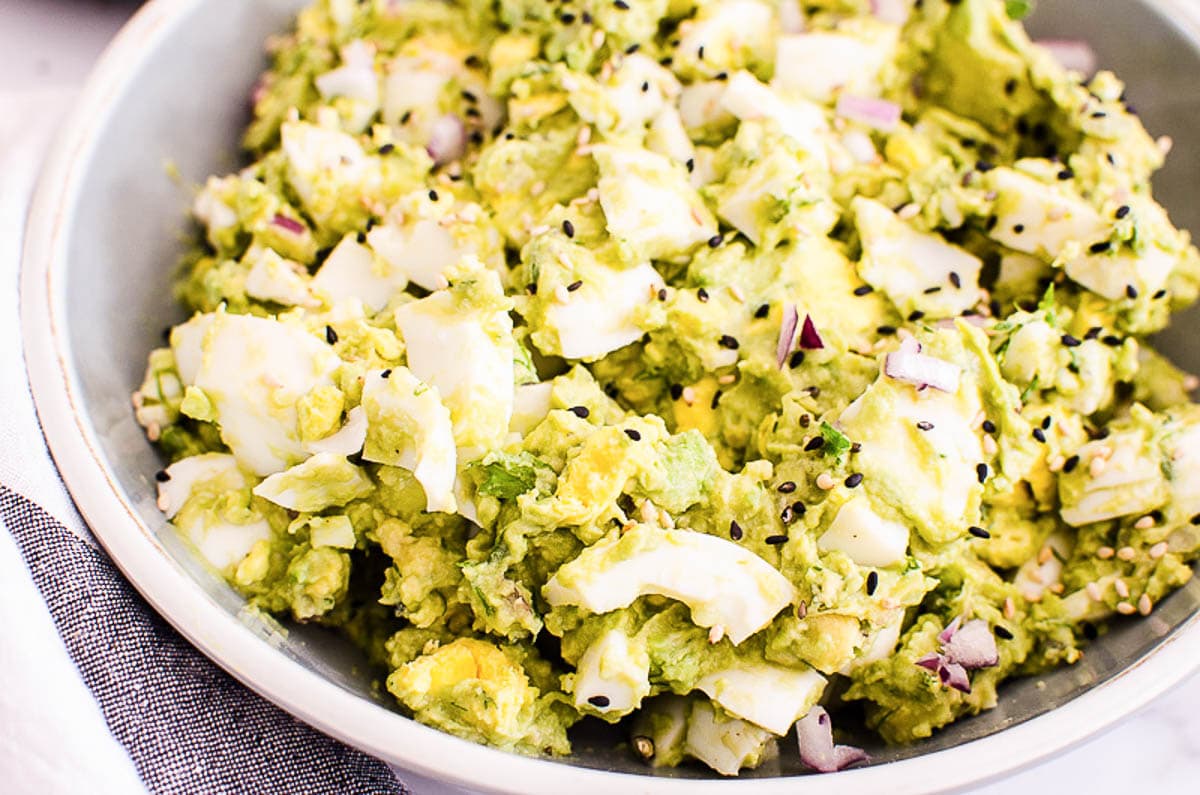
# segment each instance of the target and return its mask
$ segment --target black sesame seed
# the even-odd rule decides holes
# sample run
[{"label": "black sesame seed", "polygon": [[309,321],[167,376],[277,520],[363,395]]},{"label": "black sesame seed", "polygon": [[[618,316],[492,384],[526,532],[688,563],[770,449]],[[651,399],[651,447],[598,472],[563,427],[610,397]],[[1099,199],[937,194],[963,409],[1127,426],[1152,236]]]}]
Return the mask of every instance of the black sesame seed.
[{"label": "black sesame seed", "polygon": [[805,361],[805,355],[804,351],[795,351],[791,356],[789,360],[789,366],[792,370],[798,367]]},{"label": "black sesame seed", "polygon": [[950,272],[948,277],[950,282],[953,287],[957,289],[961,288],[961,278],[957,272]]},{"label": "black sesame seed", "polygon": [[644,81],[641,85],[641,90],[643,93],[647,93],[650,87],[648,81]]},{"label": "black sesame seed", "polygon": [[380,377],[383,379],[389,378],[392,371],[390,368],[384,370],[380,373]]},{"label": "black sesame seed", "polygon": [[582,280],[577,280],[566,286],[567,292],[573,292],[579,290],[583,283]]},{"label": "black sesame seed", "polygon": [[857,442],[853,442],[849,449],[851,453],[858,453],[861,451],[862,447],[861,443]]},{"label": "black sesame seed", "polygon": [[1113,247],[1110,241],[1100,241],[1089,246],[1089,251],[1094,254],[1102,253],[1108,251]]},{"label": "black sesame seed", "polygon": [[590,697],[587,699],[588,703],[596,707],[601,708],[609,706],[610,702],[609,697],[602,695],[596,695]]},{"label": "black sesame seed", "polygon": [[395,148],[394,144],[390,143],[386,143],[379,148],[378,153],[385,156],[393,152]]},{"label": "black sesame seed", "polygon": [[1032,433],[1033,438],[1040,443],[1046,443],[1046,437],[1044,431],[1040,428],[1035,428]]},{"label": "black sesame seed", "polygon": [[1080,461],[1080,457],[1077,455],[1073,455],[1068,458],[1065,461],[1062,468],[1062,472],[1068,474],[1074,470],[1078,465]]},{"label": "black sesame seed", "polygon": [[781,513],[780,517],[781,521],[785,526],[789,524],[794,520],[793,512],[790,506],[786,506]]},{"label": "black sesame seed", "polygon": [[876,328],[877,333],[883,336],[889,336],[895,334],[897,330],[896,327],[889,325],[881,325]]},{"label": "black sesame seed", "polygon": [[942,290],[942,286],[931,286],[923,291],[925,295],[930,295],[938,293]]},{"label": "black sesame seed", "polygon": [[1016,224],[1012,227],[1012,231],[1017,234],[1020,234],[1024,232],[1025,228],[1023,224]]},{"label": "black sesame seed", "polygon": [[878,572],[873,570],[868,575],[866,582],[866,592],[868,596],[872,596],[877,589],[879,582],[879,577]]},{"label": "black sesame seed", "polygon": [[1200,525],[1200,513],[1192,516],[1189,522],[1193,525]]},{"label": "black sesame seed", "polygon": [[1004,88],[1004,91],[1006,95],[1010,96],[1014,94],[1017,88],[1018,83],[1015,78],[1011,78],[1006,81]]},{"label": "black sesame seed", "polygon": [[985,231],[990,232],[995,228],[998,223],[998,216],[993,215],[988,217],[987,221],[985,223]]},{"label": "black sesame seed", "polygon": [[810,452],[821,450],[825,444],[824,438],[820,436],[816,436],[807,443],[804,448],[805,451]]},{"label": "black sesame seed", "polygon": [[725,348],[732,350],[737,350],[740,345],[739,341],[733,336],[727,334],[721,336],[718,341],[718,344]]},{"label": "black sesame seed", "polygon": [[729,534],[731,539],[735,541],[741,540],[744,534],[743,530],[736,520],[730,522]]},{"label": "black sesame seed", "polygon": [[581,405],[579,406],[570,407],[569,411],[582,419],[587,419],[590,415],[590,410],[586,407]]},{"label": "black sesame seed", "polygon": [[1057,175],[1058,179],[1063,181],[1072,179],[1075,176],[1073,171],[1070,169],[1062,169]]},{"label": "black sesame seed", "polygon": [[702,287],[697,290],[697,297],[700,302],[707,302],[709,299],[709,294],[705,288]]},{"label": "black sesame seed", "polygon": [[1153,294],[1152,298],[1155,300],[1160,300],[1166,296],[1168,292],[1164,289],[1160,289]]},{"label": "black sesame seed", "polygon": [[718,406],[722,395],[722,390],[717,390],[714,394],[710,404],[710,408],[715,410]]},{"label": "black sesame seed", "polygon": [[995,168],[994,164],[985,160],[978,160],[975,166],[976,170],[985,173]]},{"label": "black sesame seed", "polygon": [[770,310],[770,304],[763,303],[755,312],[754,317],[758,319],[763,319],[769,316]]},{"label": "black sesame seed", "polygon": [[1138,291],[1134,285],[1130,284],[1131,285],[1126,285],[1125,292],[1127,297],[1132,300],[1137,298],[1139,294]]},{"label": "black sesame seed", "polygon": [[1091,117],[1094,118],[1103,118],[1107,116],[1106,112],[1097,110],[1099,111],[1092,112]]},{"label": "black sesame seed", "polygon": [[361,245],[367,242],[367,237],[365,232],[359,231],[356,235],[356,242]]},{"label": "black sesame seed", "polygon": [[997,427],[993,421],[989,420],[984,420],[981,426],[983,430],[987,433],[991,434],[996,433]]},{"label": "black sesame seed", "polygon": [[403,125],[408,123],[412,116],[412,110],[406,110],[402,115],[399,120],[400,124]]},{"label": "black sesame seed", "polygon": [[1090,641],[1093,641],[1097,639],[1099,634],[1098,629],[1091,622],[1085,622],[1082,626],[1082,632],[1085,638]]},{"label": "black sesame seed", "polygon": [[710,248],[718,248],[723,241],[722,235],[718,234],[712,237],[707,241]]},{"label": "black sesame seed", "polygon": [[777,489],[780,493],[789,494],[795,491],[797,487],[796,483],[793,481],[786,481],[778,485]]},{"label": "black sesame seed", "polygon": [[1128,216],[1132,209],[1127,205],[1121,205],[1115,212],[1115,218],[1119,220],[1124,218]]},{"label": "black sesame seed", "polygon": [[531,283],[526,286],[527,292],[531,295],[537,295],[538,291],[538,287],[536,283]]},{"label": "black sesame seed", "polygon": [[847,488],[855,488],[861,484],[864,477],[862,473],[853,473],[845,479],[844,483]]},{"label": "black sesame seed", "polygon": [[915,310],[908,315],[908,321],[915,322],[924,318],[925,314],[923,311]]},{"label": "black sesame seed", "polygon": [[997,624],[994,628],[994,632],[996,636],[1004,640],[1011,640],[1015,637],[1012,632],[1003,626]]},{"label": "black sesame seed", "polygon": [[657,293],[657,297],[659,301],[666,301],[668,294],[666,288],[660,288]]},{"label": "black sesame seed", "polygon": [[673,400],[677,400],[681,399],[683,392],[683,386],[677,383],[670,385],[669,391]]},{"label": "black sesame seed", "polygon": [[980,463],[976,465],[976,471],[978,482],[982,484],[986,481],[989,471],[987,463]]},{"label": "black sesame seed", "polygon": [[154,475],[157,482],[163,483],[168,482],[171,478],[170,474],[165,470],[160,470]]},{"label": "black sesame seed", "polygon": [[974,537],[982,539],[987,539],[991,537],[990,533],[983,528],[976,526],[972,526],[968,528],[968,532]]},{"label": "black sesame seed", "polygon": [[788,536],[784,534],[777,534],[768,536],[764,539],[764,543],[771,545],[782,545],[788,541]]},{"label": "black sesame seed", "polygon": [[624,432],[631,440],[636,441],[640,441],[642,437],[640,433],[636,430],[632,429],[625,429]]},{"label": "black sesame seed", "polygon": [[564,220],[562,223],[562,229],[565,235],[569,238],[573,238],[575,235],[575,228],[573,224],[570,220]]},{"label": "black sesame seed", "polygon": [[624,10],[628,10],[630,7],[628,3],[623,0],[614,0],[614,5],[617,9]]},{"label": "black sesame seed", "polygon": [[802,502],[799,501],[792,503],[791,508],[794,514],[797,518],[802,517],[806,514],[807,508]]},{"label": "black sesame seed", "polygon": [[[587,25],[591,25],[593,22],[593,18],[591,14],[587,11],[582,11],[580,18],[583,24]],[[632,45],[635,47],[638,45]]]},{"label": "black sesame seed", "polygon": [[810,396],[814,398],[819,397],[821,390],[819,386],[814,385],[806,388],[806,390]]},{"label": "black sesame seed", "polygon": [[695,166],[695,162],[693,158],[689,158],[685,164],[688,173],[693,173]]},{"label": "black sesame seed", "polygon": [[428,194],[430,200],[435,202],[439,200],[439,196],[436,190],[431,189]]},{"label": "black sesame seed", "polygon": [[698,46],[697,55],[698,60],[704,60],[705,49],[704,45]]},{"label": "black sesame seed", "polygon": [[1102,327],[1097,326],[1089,328],[1083,339],[1089,340],[1093,340],[1099,337],[1099,336],[1103,330]]},{"label": "black sesame seed", "polygon": [[327,342],[331,345],[336,344],[338,340],[338,336],[336,332],[331,326],[327,325],[325,328],[325,335]]},{"label": "black sesame seed", "polygon": [[728,72],[722,71],[717,73],[714,77],[715,80],[720,81],[724,81],[728,79]]},{"label": "black sesame seed", "polygon": [[568,13],[563,13],[560,18],[563,23],[568,25],[572,24],[575,20],[574,14]]},{"label": "black sesame seed", "polygon": [[640,43],[633,43],[626,48],[625,53],[630,54],[637,52],[640,47]]},{"label": "black sesame seed", "polygon": [[873,292],[874,288],[869,285],[863,285],[854,289],[853,294],[856,296],[861,297],[869,294]]},{"label": "black sesame seed", "polygon": [[1110,347],[1118,347],[1122,345],[1122,341],[1117,335],[1106,335],[1100,340],[1106,345]]},{"label": "black sesame seed", "polygon": [[1052,417],[1048,415],[1043,418],[1043,419],[1040,425],[1042,430],[1047,430],[1050,428],[1052,421]]},{"label": "black sesame seed", "polygon": [[916,425],[919,430],[926,431],[932,430],[935,427],[934,424],[928,421],[919,421]]}]

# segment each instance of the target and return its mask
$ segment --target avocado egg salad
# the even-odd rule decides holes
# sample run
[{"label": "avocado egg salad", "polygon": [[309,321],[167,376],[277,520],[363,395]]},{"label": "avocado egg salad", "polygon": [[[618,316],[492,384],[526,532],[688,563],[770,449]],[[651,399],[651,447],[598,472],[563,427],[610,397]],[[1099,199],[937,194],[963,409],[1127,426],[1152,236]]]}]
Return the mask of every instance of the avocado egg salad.
[{"label": "avocado egg salad", "polygon": [[1026,35],[1019,19],[1029,4],[988,0],[367,0],[317,0],[269,48],[273,64],[256,88],[244,170],[207,179],[193,205],[203,233],[184,266],[177,294],[192,316],[172,329],[133,398],[138,419],[171,463],[158,475],[159,507],[199,554],[261,612],[335,628],[361,647],[405,715],[457,736],[522,754],[566,756],[577,722],[619,723],[625,752],[660,767],[696,760],[727,776],[774,758],[781,737],[810,770],[832,771],[865,759],[830,733],[863,723],[886,743],[908,743],[997,704],[1001,682],[1076,662],[1110,619],[1146,614],[1189,578],[1200,547],[1200,412],[1187,395],[1197,385],[1146,341],[1198,295],[1200,256],[1152,197],[1150,179],[1170,146],[1146,133],[1114,74],[1070,71]]}]

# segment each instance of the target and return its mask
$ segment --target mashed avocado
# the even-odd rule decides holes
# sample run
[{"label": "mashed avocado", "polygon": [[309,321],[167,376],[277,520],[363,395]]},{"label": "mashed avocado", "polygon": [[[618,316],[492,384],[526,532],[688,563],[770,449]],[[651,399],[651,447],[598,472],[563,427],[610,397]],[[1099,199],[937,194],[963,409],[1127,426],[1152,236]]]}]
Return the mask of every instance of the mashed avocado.
[{"label": "mashed avocado", "polygon": [[631,750],[656,766],[696,759],[727,776],[774,757],[778,739],[815,706],[862,701],[868,726],[889,742],[908,743],[998,703],[1003,680],[1075,662],[1109,619],[1146,613],[1189,578],[1200,544],[1200,410],[1187,397],[1196,384],[1144,341],[1198,296],[1200,255],[1153,198],[1149,180],[1164,154],[1126,104],[1117,77],[1066,72],[1009,15],[1027,4],[982,0],[869,3],[864,0],[408,0],[316,0],[270,48],[272,64],[256,88],[244,170],[207,180],[193,204],[201,232],[178,289],[192,315],[153,353],[134,400],[138,419],[171,463],[158,475],[161,508],[198,553],[260,609],[337,628],[362,647],[406,715],[465,738],[526,754],[567,755],[574,723],[598,719],[629,728]]}]

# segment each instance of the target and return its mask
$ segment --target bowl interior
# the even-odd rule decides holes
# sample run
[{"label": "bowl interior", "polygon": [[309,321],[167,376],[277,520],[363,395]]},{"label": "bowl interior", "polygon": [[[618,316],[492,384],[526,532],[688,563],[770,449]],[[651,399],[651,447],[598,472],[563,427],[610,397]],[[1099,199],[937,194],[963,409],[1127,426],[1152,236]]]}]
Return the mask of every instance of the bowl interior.
[{"label": "bowl interior", "polygon": [[[370,686],[372,676],[354,652],[328,633],[305,627],[280,628],[244,613],[242,600],[227,585],[195,562],[156,509],[154,477],[162,463],[132,418],[128,396],[140,381],[147,351],[160,344],[163,327],[182,318],[171,289],[175,265],[189,229],[185,214],[192,188],[210,174],[231,171],[240,165],[237,142],[248,113],[248,95],[263,62],[262,42],[269,34],[286,29],[301,0],[211,0],[187,5],[186,19],[173,26],[159,46],[144,54],[125,90],[112,99],[112,112],[94,122],[90,151],[83,153],[80,198],[64,211],[72,219],[67,242],[65,311],[71,356],[66,363],[76,381],[85,417],[113,479],[180,572],[199,583],[207,595],[282,652],[364,699],[388,705]],[[1129,95],[1153,133],[1171,135],[1177,146],[1157,184],[1157,194],[1181,227],[1200,229],[1200,204],[1189,200],[1200,180],[1200,138],[1195,123],[1200,117],[1200,44],[1170,19],[1169,4],[1140,0],[1091,0],[1085,15],[1072,0],[1041,0],[1029,26],[1037,37],[1084,38],[1093,43],[1103,66],[1113,68],[1129,84]],[[999,707],[976,718],[961,721],[917,747],[873,749],[876,764],[978,739],[1053,709],[1122,672],[1153,649],[1200,607],[1200,582],[1195,580],[1161,604],[1148,620],[1122,622],[1091,647],[1081,663],[1037,680],[1016,681],[1005,687]],[[611,735],[605,729],[580,732],[572,764],[647,774],[646,768],[611,748]],[[1200,311],[1190,311],[1161,336],[1160,345],[1182,366],[1200,373],[1200,347],[1191,343],[1200,328]],[[758,777],[800,772],[793,754],[749,774]],[[706,775],[698,769],[686,768],[659,774],[689,777]]]}]

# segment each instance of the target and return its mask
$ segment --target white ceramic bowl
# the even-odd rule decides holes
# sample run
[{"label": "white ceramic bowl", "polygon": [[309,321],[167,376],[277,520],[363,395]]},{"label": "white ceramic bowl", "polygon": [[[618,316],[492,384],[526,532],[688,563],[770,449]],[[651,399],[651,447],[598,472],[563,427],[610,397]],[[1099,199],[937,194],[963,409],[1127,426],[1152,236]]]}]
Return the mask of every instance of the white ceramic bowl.
[{"label": "white ceramic bowl", "polygon": [[[400,715],[369,688],[369,676],[343,642],[310,627],[277,628],[244,612],[241,597],[191,559],[155,507],[153,474],[162,465],[133,420],[128,398],[164,325],[181,317],[169,289],[184,230],[188,185],[236,166],[238,132],[246,120],[246,97],[262,65],[261,43],[269,33],[284,29],[303,0],[154,0],[141,11],[103,57],[49,160],[32,209],[22,274],[22,312],[31,383],[51,449],[77,505],[117,564],[155,608],[207,655],[253,689],[323,731],[411,771],[418,791],[422,778],[479,791],[523,793],[785,793],[883,792],[895,795],[953,789],[987,780],[1048,757],[1129,715],[1195,670],[1200,660],[1200,580],[1171,596],[1146,620],[1123,622],[1090,648],[1083,662],[1035,681],[1017,681],[1003,689],[998,709],[956,724],[926,743],[904,749],[877,749],[873,766],[799,781],[793,752],[740,780],[714,780],[695,768],[654,774],[600,737],[583,737],[570,761],[533,760],[481,747],[416,724]],[[1200,9],[1185,0],[1091,0],[1084,15],[1071,0],[1041,0],[1032,26],[1039,35],[1089,38],[1105,64],[1124,76],[1152,131],[1171,134],[1178,144],[1157,191],[1181,225],[1200,230],[1200,203],[1190,200],[1200,179]],[[1200,314],[1185,315],[1161,343],[1180,363],[1200,371]],[[167,162],[176,165],[186,185],[167,179]]]}]

